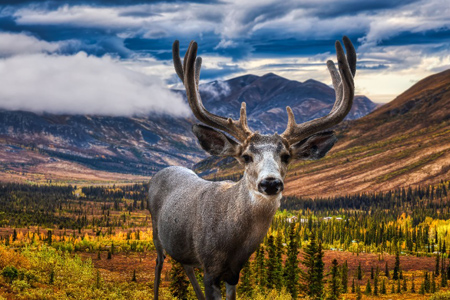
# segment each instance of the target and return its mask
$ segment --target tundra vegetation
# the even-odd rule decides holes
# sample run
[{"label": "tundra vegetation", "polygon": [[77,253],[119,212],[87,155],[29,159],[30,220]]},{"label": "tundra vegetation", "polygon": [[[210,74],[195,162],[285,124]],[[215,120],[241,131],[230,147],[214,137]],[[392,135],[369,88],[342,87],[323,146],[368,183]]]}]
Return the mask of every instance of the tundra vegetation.
[{"label": "tundra vegetation", "polygon": [[[433,299],[448,299],[448,280],[450,276],[450,216],[449,181],[443,181],[435,185],[406,188],[382,193],[371,193],[321,199],[284,198],[265,239],[243,268],[237,290],[239,299],[302,299],[307,296],[312,299],[427,299],[432,295]],[[153,244],[150,218],[146,205],[147,190],[145,184],[126,186],[93,187],[11,184],[1,184],[0,192],[0,299],[152,299],[156,252]],[[162,271],[161,299],[195,299],[195,294],[181,267],[169,259]],[[200,280],[203,274],[196,269],[196,275]]]}]

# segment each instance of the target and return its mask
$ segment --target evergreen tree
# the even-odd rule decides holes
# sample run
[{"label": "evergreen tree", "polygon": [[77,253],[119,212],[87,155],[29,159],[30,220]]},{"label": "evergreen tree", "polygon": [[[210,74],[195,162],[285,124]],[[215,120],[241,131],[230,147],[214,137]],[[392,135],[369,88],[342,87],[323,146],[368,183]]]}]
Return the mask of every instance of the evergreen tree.
[{"label": "evergreen tree", "polygon": [[371,278],[373,281],[374,277],[374,269],[372,265],[371,270]]},{"label": "evergreen tree", "polygon": [[355,280],[353,277],[351,289],[351,293],[355,293],[356,292],[355,285]]},{"label": "evergreen tree", "polygon": [[371,285],[370,283],[370,279],[368,279],[367,282],[365,292],[366,295],[371,295],[372,291]]},{"label": "evergreen tree", "polygon": [[440,268],[440,255],[438,252],[436,255],[436,259],[435,272],[436,276],[439,276]]},{"label": "evergreen tree", "polygon": [[400,279],[398,279],[397,282],[397,286],[396,293],[401,293],[401,288]]},{"label": "evergreen tree", "polygon": [[287,291],[290,293],[293,299],[296,299],[298,294],[298,285],[300,269],[298,266],[299,261],[298,258],[298,254],[299,252],[297,240],[295,236],[295,226],[293,222],[289,229],[289,239],[287,247],[287,258],[285,263],[284,272],[284,280]]},{"label": "evergreen tree", "polygon": [[362,299],[362,295],[361,290],[359,284],[357,284],[356,289],[356,298],[357,300],[361,300]]},{"label": "evergreen tree", "polygon": [[385,275],[388,280],[390,278],[389,274],[388,263],[386,260],[385,267]]},{"label": "evergreen tree", "polygon": [[253,294],[252,281],[251,283],[252,274],[249,261],[247,261],[241,271],[240,281],[238,285],[237,286],[237,291],[239,296],[241,297],[252,298]]},{"label": "evergreen tree", "polygon": [[381,294],[387,294],[386,284],[386,280],[387,279],[383,278],[381,290]]},{"label": "evergreen tree", "polygon": [[415,287],[414,276],[413,274],[411,281],[412,279],[411,289],[411,293],[415,293],[416,292]]},{"label": "evergreen tree", "polygon": [[137,281],[136,276],[136,272],[137,271],[133,270],[133,273],[131,281],[134,282],[136,282]]},{"label": "evergreen tree", "polygon": [[407,290],[407,281],[405,276],[403,279],[402,289],[405,293]]},{"label": "evergreen tree", "polygon": [[373,293],[374,296],[378,296],[378,284],[379,278],[378,273],[378,269],[377,267],[377,271],[374,276],[374,284],[373,282],[374,286]]},{"label": "evergreen tree", "polygon": [[424,286],[425,290],[427,293],[430,292],[431,288],[431,286],[428,272],[425,272],[424,281]]},{"label": "evergreen tree", "polygon": [[337,300],[339,297],[342,288],[341,288],[338,275],[338,263],[336,259],[335,258],[332,262],[332,266],[330,271],[331,275],[331,279],[329,280],[328,289],[328,294],[327,299],[332,300]]},{"label": "evergreen tree", "polygon": [[398,280],[399,279],[400,265],[399,250],[397,250],[395,260],[395,264],[394,268],[393,275],[392,279],[394,280]]},{"label": "evergreen tree", "polygon": [[357,278],[358,280],[362,280],[362,272],[361,263],[360,261],[358,266],[357,273]]},{"label": "evergreen tree", "polygon": [[283,259],[282,259],[284,252],[283,240],[283,236],[280,232],[278,234],[275,241],[276,245],[276,256],[277,260],[276,267],[277,265],[276,271],[275,282],[275,286],[277,290],[281,290],[284,284],[283,275]]},{"label": "evergreen tree", "polygon": [[171,269],[169,275],[170,281],[169,288],[171,293],[173,297],[180,299],[187,299],[188,293],[188,288],[189,282],[186,278],[185,272],[181,264],[170,257]]},{"label": "evergreen tree", "polygon": [[302,291],[313,299],[321,299],[323,294],[323,273],[324,269],[323,256],[324,254],[322,249],[321,242],[317,243],[316,238],[315,232],[313,231],[310,237],[310,243],[305,247],[304,252],[303,258],[301,262],[305,267],[306,271],[300,270],[300,274],[301,284],[300,286]]},{"label": "evergreen tree", "polygon": [[255,264],[255,272],[256,283],[260,289],[262,289],[267,285],[266,283],[266,279],[265,258],[265,250],[263,245],[260,245],[256,251]]},{"label": "evergreen tree", "polygon": [[392,282],[391,289],[391,294],[394,294],[395,292],[395,286],[394,282]]},{"label": "evergreen tree", "polygon": [[266,261],[267,271],[267,276],[266,287],[270,290],[274,289],[276,287],[277,277],[277,273],[278,269],[277,264],[277,253],[275,245],[273,236],[271,235],[270,235],[267,241],[267,247],[268,257]]},{"label": "evergreen tree", "polygon": [[435,274],[433,271],[431,279],[431,293],[435,293],[436,291],[436,285],[435,278]]},{"label": "evergreen tree", "polygon": [[344,294],[348,292],[348,269],[347,260],[345,260],[345,261],[341,267],[341,279],[342,293],[344,293]]}]

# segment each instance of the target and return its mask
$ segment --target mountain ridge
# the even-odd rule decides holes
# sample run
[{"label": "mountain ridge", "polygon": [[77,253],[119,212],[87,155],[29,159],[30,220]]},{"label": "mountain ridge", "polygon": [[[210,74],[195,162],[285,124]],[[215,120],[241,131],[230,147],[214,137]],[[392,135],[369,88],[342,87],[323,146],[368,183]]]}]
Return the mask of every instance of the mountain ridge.
[{"label": "mountain ridge", "polygon": [[[61,170],[71,169],[128,174],[147,177],[168,165],[180,165],[189,166],[208,156],[200,147],[191,130],[191,125],[197,122],[193,116],[185,118],[157,114],[127,117],[114,116],[57,114],[0,110],[0,122],[4,125],[0,129],[0,167],[3,173],[16,178],[20,178],[41,168],[39,177],[46,178],[47,165],[61,164]],[[309,80],[304,83],[293,81],[270,73],[263,76],[247,75],[231,79],[223,82],[215,81],[200,85],[200,92],[205,106],[212,112],[223,116],[237,118],[242,100],[247,101],[249,124],[252,129],[264,132],[284,131],[287,120],[285,106],[290,105],[296,112],[296,117],[300,119],[312,118],[328,113],[334,101],[334,90],[324,84],[314,80]],[[376,105],[363,96],[360,102],[356,102],[352,117],[357,118],[374,109]],[[174,90],[185,97],[184,90]]]}]

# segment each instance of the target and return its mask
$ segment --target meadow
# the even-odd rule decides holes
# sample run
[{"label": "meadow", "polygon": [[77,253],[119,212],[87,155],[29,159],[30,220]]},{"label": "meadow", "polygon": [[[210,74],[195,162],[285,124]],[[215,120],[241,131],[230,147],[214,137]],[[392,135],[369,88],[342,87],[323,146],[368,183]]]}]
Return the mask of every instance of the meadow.
[{"label": "meadow", "polygon": [[[314,243],[319,244],[322,252],[323,270],[323,298],[338,299],[445,299],[450,271],[450,239],[449,182],[443,181],[435,185],[403,189],[380,193],[370,193],[320,199],[285,197],[265,240],[242,272],[238,292],[239,299],[291,299],[293,286],[299,299],[303,299],[304,274],[309,271],[302,261]],[[46,185],[2,184],[0,190],[0,299],[152,299],[155,259],[150,216],[146,207],[147,188],[145,184],[86,187]],[[161,294],[162,299],[194,299],[194,294],[178,264],[167,258],[164,266]],[[337,286],[337,296],[332,290]],[[203,275],[198,271],[199,280]]]}]

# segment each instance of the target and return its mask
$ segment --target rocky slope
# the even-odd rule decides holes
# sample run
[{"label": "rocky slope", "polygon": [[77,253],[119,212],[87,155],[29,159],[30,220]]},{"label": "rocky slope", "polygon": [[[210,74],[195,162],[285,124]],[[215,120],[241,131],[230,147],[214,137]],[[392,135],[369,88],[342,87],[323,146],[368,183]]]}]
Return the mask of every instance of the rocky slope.
[{"label": "rocky slope", "polygon": [[[433,183],[450,177],[450,69],[421,80],[394,100],[361,119],[346,122],[337,129],[340,140],[325,158],[318,161],[297,161],[291,166],[288,174],[285,195],[293,195],[314,197],[319,196],[324,197],[358,192],[386,190],[413,185]],[[210,158],[198,164],[196,170],[203,173],[208,177],[237,177],[242,170],[231,160],[219,162],[217,158]]]}]

